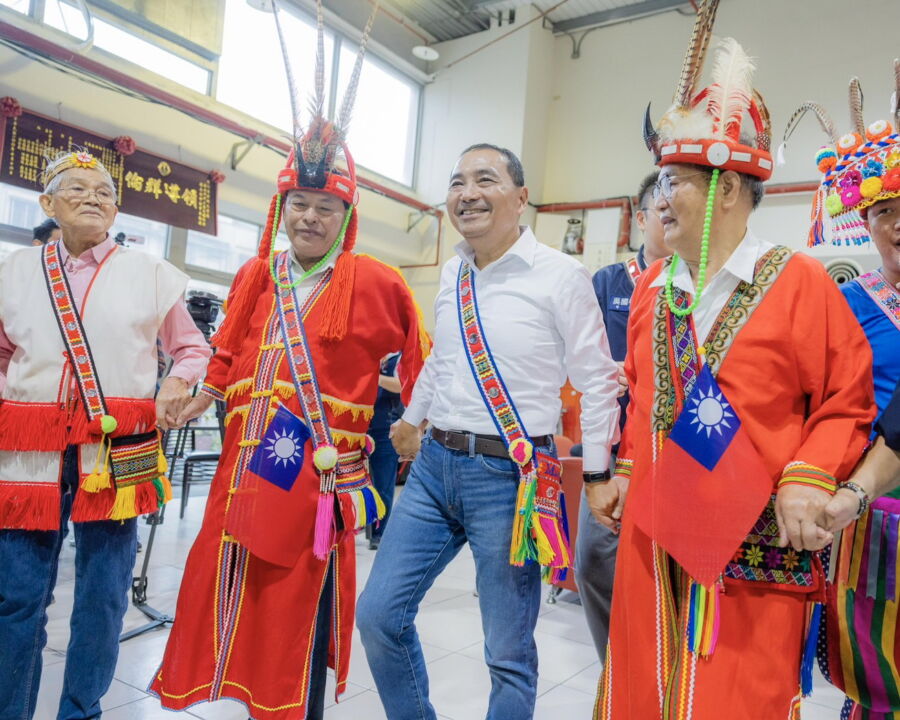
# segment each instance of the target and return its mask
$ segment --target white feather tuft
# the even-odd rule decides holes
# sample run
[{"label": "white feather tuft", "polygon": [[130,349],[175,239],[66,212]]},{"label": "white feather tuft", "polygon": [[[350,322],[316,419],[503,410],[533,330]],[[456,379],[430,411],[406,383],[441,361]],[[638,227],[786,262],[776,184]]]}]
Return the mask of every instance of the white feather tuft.
[{"label": "white feather tuft", "polygon": [[752,93],[752,80],[754,65],[737,41],[732,38],[724,38],[719,44],[716,50],[712,72],[712,82],[707,99],[708,112],[716,121],[715,138],[724,139],[729,132],[736,140],[739,136],[742,119],[750,104]]},{"label": "white feather tuft", "polygon": [[676,140],[696,140],[712,137],[713,127],[712,119],[704,107],[699,106],[687,111],[674,104],[660,121],[657,128],[660,138],[664,142],[670,142]]}]

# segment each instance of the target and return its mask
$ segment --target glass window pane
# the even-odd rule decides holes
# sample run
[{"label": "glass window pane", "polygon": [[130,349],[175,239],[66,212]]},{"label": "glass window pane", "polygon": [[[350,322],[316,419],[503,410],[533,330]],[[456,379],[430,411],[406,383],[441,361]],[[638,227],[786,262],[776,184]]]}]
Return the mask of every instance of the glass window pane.
[{"label": "glass window pane", "polygon": [[256,253],[260,234],[260,226],[225,216],[218,215],[218,235],[214,236],[194,231],[188,231],[186,254],[186,264],[233,274]]},{"label": "glass window pane", "polygon": [[0,223],[30,230],[44,221],[46,217],[38,202],[39,192],[3,183],[0,183]]},{"label": "glass window pane", "polygon": [[[177,82],[204,95],[209,92],[209,71],[102,19],[94,16],[94,46]],[[87,28],[81,11],[60,0],[48,0],[45,9],[44,22],[49,25],[81,39],[87,38]]]},{"label": "glass window pane", "polygon": [[[221,102],[227,104],[271,125],[286,130],[293,129],[289,92],[273,13],[255,10],[244,0],[226,0],[222,53],[219,60],[216,97]],[[291,56],[302,114],[302,122],[307,123],[309,119],[307,108],[314,86],[314,75],[316,32],[314,20],[294,13],[293,9],[284,8],[279,16],[289,46],[296,49]],[[333,36],[327,30],[325,34],[326,114],[328,99],[328,79],[331,75],[331,62],[333,54]]]},{"label": "glass window pane", "polygon": [[168,228],[166,224],[147,219],[121,213],[117,215],[109,234],[114,238],[123,240],[126,247],[132,247],[162,258],[166,258],[168,242]]},{"label": "glass window pane", "polygon": [[[348,145],[356,163],[385,176],[407,185],[412,185],[414,152],[420,87],[371,57],[365,57],[349,131]],[[350,42],[342,45],[340,54],[338,103],[343,102],[343,95],[349,82],[356,56],[356,50]]]},{"label": "glass window pane", "polygon": [[29,12],[30,0],[0,0],[0,6],[6,7],[21,13],[26,14]]}]

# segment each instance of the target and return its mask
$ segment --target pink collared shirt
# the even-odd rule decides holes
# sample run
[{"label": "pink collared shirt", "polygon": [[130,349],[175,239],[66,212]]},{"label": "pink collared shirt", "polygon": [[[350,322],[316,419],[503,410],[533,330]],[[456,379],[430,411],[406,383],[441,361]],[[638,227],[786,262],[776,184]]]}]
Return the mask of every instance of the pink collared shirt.
[{"label": "pink collared shirt", "polygon": [[[166,316],[160,328],[158,336],[164,352],[173,358],[173,364],[168,376],[182,379],[190,386],[194,385],[203,375],[212,351],[202,334],[196,326],[183,302],[176,302]],[[59,243],[59,252],[76,306],[81,309],[94,275],[107,255],[116,248],[115,242],[108,236],[104,241],[86,251],[76,259],[70,255],[63,242]],[[6,388],[6,373],[15,348],[5,333],[0,320],[0,393]]]}]

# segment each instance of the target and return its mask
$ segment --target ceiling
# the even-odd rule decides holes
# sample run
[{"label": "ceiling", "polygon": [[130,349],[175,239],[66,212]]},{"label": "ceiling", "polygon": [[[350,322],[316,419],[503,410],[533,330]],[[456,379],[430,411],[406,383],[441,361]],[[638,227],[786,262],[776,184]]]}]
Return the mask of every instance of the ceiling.
[{"label": "ceiling", "polygon": [[382,6],[431,38],[431,42],[440,42],[466,36],[489,28],[493,18],[508,22],[508,12],[524,8],[530,5],[542,12],[554,8],[546,17],[555,33],[572,32],[592,27],[617,23],[675,9],[691,8],[691,0],[566,0],[560,4],[560,0],[382,0]]}]

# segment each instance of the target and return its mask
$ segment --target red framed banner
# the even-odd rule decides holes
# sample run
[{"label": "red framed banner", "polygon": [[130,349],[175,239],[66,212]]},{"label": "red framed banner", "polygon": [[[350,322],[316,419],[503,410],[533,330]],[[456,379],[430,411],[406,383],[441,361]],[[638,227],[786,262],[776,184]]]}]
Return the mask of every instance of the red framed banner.
[{"label": "red framed banner", "polygon": [[215,235],[217,231],[217,183],[213,174],[137,149],[130,138],[108,138],[23,109],[18,115],[0,117],[0,181],[33,190],[41,190],[39,179],[45,156],[64,150],[83,148],[98,158],[109,171],[116,186],[119,209],[125,213],[165,223],[169,225]]}]

